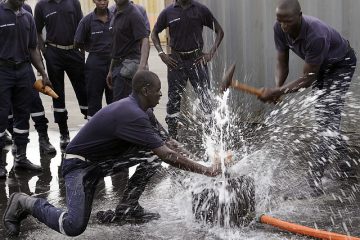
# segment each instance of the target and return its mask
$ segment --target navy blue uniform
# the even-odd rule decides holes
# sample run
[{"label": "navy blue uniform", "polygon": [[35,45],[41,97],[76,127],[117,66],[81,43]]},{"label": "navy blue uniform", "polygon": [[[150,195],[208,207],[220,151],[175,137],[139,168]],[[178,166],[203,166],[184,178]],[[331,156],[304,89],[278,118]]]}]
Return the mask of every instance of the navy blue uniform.
[{"label": "navy blue uniform", "polygon": [[[37,132],[41,134],[46,133],[47,133],[48,125],[48,120],[45,116],[45,113],[41,98],[40,97],[39,92],[32,88],[32,100],[30,110],[30,115],[35,124],[34,125]],[[8,128],[9,132],[13,133],[13,118],[12,111],[10,111],[10,113],[8,117],[9,121],[8,120],[9,123]],[[27,11],[32,14],[32,10],[30,6],[28,4],[24,3],[23,8]],[[33,79],[32,84],[34,83],[36,79],[34,73],[33,75]]]},{"label": "navy blue uniform", "polygon": [[146,28],[144,18],[136,6],[129,2],[126,8],[121,12],[116,12],[110,24],[110,28],[112,32],[112,43],[113,41],[112,52],[113,66],[112,73],[114,101],[127,97],[131,92],[131,80],[137,70],[141,56],[141,40],[149,36],[149,32]]},{"label": "navy blue uniform", "polygon": [[8,122],[8,114],[12,105],[14,117],[13,137],[15,145],[20,146],[28,145],[30,107],[30,103],[32,87],[32,83],[34,78],[32,67],[30,63],[30,54],[29,49],[35,49],[37,45],[36,29],[34,21],[31,14],[22,8],[17,15],[4,4],[0,4],[0,46],[2,46],[0,49],[0,148],[4,148],[4,137]]},{"label": "navy blue uniform", "polygon": [[[347,147],[341,136],[340,130],[341,116],[341,112],[344,106],[346,94],[349,88],[356,66],[357,59],[354,50],[350,47],[349,42],[345,39],[334,29],[320,20],[314,17],[303,15],[300,33],[297,39],[292,39],[289,34],[283,32],[279,23],[275,23],[274,28],[274,34],[276,49],[281,52],[291,50],[307,63],[321,66],[317,79],[313,86],[314,90],[320,90],[315,108],[317,124],[316,129],[319,135],[319,142],[316,143],[317,149],[311,162],[310,167],[311,171],[316,178],[322,178],[325,167],[329,162],[336,160],[338,170],[347,172],[353,174],[354,168],[345,164],[348,157]],[[329,146],[335,145],[336,149],[331,152]],[[343,158],[343,162],[338,160]]]},{"label": "navy blue uniform", "polygon": [[[143,162],[154,162],[158,158],[152,154],[150,150],[160,147],[164,144],[162,129],[158,124],[155,117],[150,109],[146,112],[141,109],[135,96],[132,95],[126,98],[108,105],[95,114],[70,143],[67,148],[65,158],[62,165],[62,173],[65,180],[67,200],[67,211],[54,207],[44,199],[38,199],[35,204],[32,215],[51,228],[66,235],[75,236],[80,234],[85,230],[90,216],[94,192],[98,180],[104,176]],[[132,186],[135,193],[128,193],[129,202],[137,202],[143,190],[144,186]],[[144,178],[148,178],[148,176],[137,175],[138,179]],[[142,189],[140,195],[138,189]]]},{"label": "navy blue uniform", "polygon": [[202,54],[203,44],[204,44],[202,34],[204,26],[213,29],[215,18],[207,7],[195,1],[191,1],[191,5],[188,8],[184,9],[176,2],[170,5],[161,12],[154,27],[154,32],[157,34],[169,27],[171,53],[171,57],[179,63],[176,69],[168,69],[168,97],[166,121],[168,125],[169,134],[176,140],[177,134],[177,125],[179,120],[181,99],[185,89],[188,80],[189,80],[195,92],[200,99],[202,110],[207,114],[211,114],[210,94],[209,96],[210,83],[207,65],[194,64],[195,60]]},{"label": "navy blue uniform", "polygon": [[67,73],[75,92],[81,112],[86,118],[87,114],[87,104],[86,87],[84,73],[84,62],[85,58],[84,54],[77,49],[74,49],[73,40],[78,24],[83,16],[80,5],[79,0],[62,0],[58,3],[53,0],[42,0],[36,4],[35,11],[35,20],[38,33],[40,35],[45,25],[46,31],[46,49],[43,54],[46,62],[49,79],[53,86],[55,92],[59,95],[59,99],[53,99],[54,114],[55,122],[59,124],[60,134],[68,134],[67,123],[68,116],[65,104],[64,81],[64,71]]},{"label": "navy blue uniform", "polygon": [[108,20],[105,22],[97,18],[95,11],[89,14],[82,19],[79,24],[76,32],[74,41],[76,45],[80,45],[84,46],[85,51],[89,52],[89,54],[85,66],[85,77],[87,85],[88,113],[88,117],[91,118],[102,106],[102,99],[103,93],[105,90],[106,103],[109,104],[112,102],[112,92],[108,87],[106,83],[106,78],[109,70],[111,59],[111,34],[109,28],[112,14],[108,9]]}]

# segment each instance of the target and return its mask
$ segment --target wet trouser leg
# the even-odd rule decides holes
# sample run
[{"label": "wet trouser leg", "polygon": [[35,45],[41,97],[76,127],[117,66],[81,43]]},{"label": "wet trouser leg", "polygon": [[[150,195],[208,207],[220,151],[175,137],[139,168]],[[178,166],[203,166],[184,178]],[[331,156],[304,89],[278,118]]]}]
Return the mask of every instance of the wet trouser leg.
[{"label": "wet trouser leg", "polygon": [[50,46],[48,46],[44,56],[46,60],[47,69],[50,80],[53,86],[54,90],[60,97],[56,99],[53,98],[53,103],[54,115],[55,123],[59,123],[60,133],[62,134],[66,134],[68,130],[67,129],[67,125],[68,113],[66,109],[65,101],[64,82],[64,74],[65,70],[68,75],[74,89],[79,105],[81,113],[86,117],[87,115],[87,107],[86,86],[84,78],[84,58],[83,54],[76,50],[64,50],[60,49]]},{"label": "wet trouser leg", "polygon": [[[177,128],[180,116],[181,102],[182,97],[185,91],[186,86],[188,79],[187,73],[184,65],[181,59],[176,59],[178,62],[178,66],[172,69],[168,68],[168,94],[167,111],[167,115],[165,120],[168,126],[168,130],[169,134],[173,139],[177,139]],[[171,56],[175,58],[175,54]]]},{"label": "wet trouser leg", "polygon": [[341,135],[340,131],[341,115],[345,102],[345,98],[351,82],[352,77],[354,73],[356,64],[356,57],[353,51],[350,51],[344,60],[335,64],[326,66],[322,68],[319,74],[318,81],[315,86],[316,89],[320,90],[315,108],[316,119],[317,123],[316,129],[317,135],[317,142],[315,155],[310,165],[310,173],[316,178],[320,179],[323,175],[325,168],[328,163],[335,163],[339,166],[341,171],[350,171],[354,168],[349,165],[346,162],[348,155],[346,144]]},{"label": "wet trouser leg", "polygon": [[22,64],[20,67],[16,68],[0,66],[0,149],[4,148],[5,142],[4,144],[5,131],[8,125],[8,116],[12,105],[14,119],[13,132],[13,138],[14,142],[17,146],[21,145],[25,145],[28,143],[29,127],[30,105],[28,100],[31,96],[31,82],[33,78],[33,72],[30,64]]},{"label": "wet trouser leg", "polygon": [[76,236],[84,232],[88,223],[92,207],[93,198],[97,183],[102,176],[101,170],[94,164],[75,159],[67,159],[63,161],[62,170],[63,171],[66,189],[67,211],[55,207],[44,199],[38,199],[35,204],[32,215],[39,220],[54,230],[69,236]]},{"label": "wet trouser leg", "polygon": [[33,89],[32,92],[32,99],[31,108],[30,107],[31,114],[30,115],[34,123],[34,126],[37,132],[40,133],[47,133],[48,125],[48,120],[45,116],[45,111],[43,106],[42,101],[37,91]]},{"label": "wet trouser leg", "polygon": [[87,86],[88,110],[88,116],[91,117],[98,111],[102,108],[102,101],[104,90],[105,92],[106,103],[109,104],[112,102],[112,92],[108,87],[106,83],[106,79],[109,69],[111,59],[107,56],[103,56],[92,53],[90,53],[87,59],[85,67],[85,75]]}]

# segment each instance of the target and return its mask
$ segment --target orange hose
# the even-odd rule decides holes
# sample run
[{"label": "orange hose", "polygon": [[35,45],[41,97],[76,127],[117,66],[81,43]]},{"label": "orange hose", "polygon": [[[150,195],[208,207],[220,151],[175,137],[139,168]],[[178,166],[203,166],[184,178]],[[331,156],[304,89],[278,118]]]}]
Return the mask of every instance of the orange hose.
[{"label": "orange hose", "polygon": [[296,224],[283,221],[266,215],[262,215],[260,218],[260,222],[266,224],[294,233],[308,236],[316,238],[331,240],[360,240],[360,238],[348,236],[330,232],[320,230]]}]

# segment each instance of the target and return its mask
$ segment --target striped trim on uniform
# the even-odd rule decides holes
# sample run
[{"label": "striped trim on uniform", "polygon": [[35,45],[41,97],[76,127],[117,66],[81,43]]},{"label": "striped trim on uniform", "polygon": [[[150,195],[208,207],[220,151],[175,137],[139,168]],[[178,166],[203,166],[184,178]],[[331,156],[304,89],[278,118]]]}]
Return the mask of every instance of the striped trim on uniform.
[{"label": "striped trim on uniform", "polygon": [[66,212],[62,212],[60,216],[58,221],[59,223],[59,230],[61,234],[66,235],[67,235],[65,231],[64,232],[63,223],[63,219]]},{"label": "striped trim on uniform", "polygon": [[8,115],[8,119],[12,119],[13,117],[13,115]]},{"label": "striped trim on uniform", "polygon": [[83,106],[79,105],[80,109],[83,110],[87,110],[88,108],[88,106]]},{"label": "striped trim on uniform", "polygon": [[167,114],[167,116],[165,117],[170,118],[175,118],[180,116],[180,112],[176,112],[178,113],[171,114]]},{"label": "striped trim on uniform", "polygon": [[44,116],[45,114],[44,110],[43,112],[31,113],[31,115],[30,113],[31,117],[35,117]]},{"label": "striped trim on uniform", "polygon": [[65,112],[68,110],[65,108],[53,108],[54,112]]},{"label": "striped trim on uniform", "polygon": [[5,131],[0,133],[0,137],[3,137],[5,135]]},{"label": "striped trim on uniform", "polygon": [[29,133],[29,130],[22,130],[17,128],[13,128],[14,133],[22,134]]}]

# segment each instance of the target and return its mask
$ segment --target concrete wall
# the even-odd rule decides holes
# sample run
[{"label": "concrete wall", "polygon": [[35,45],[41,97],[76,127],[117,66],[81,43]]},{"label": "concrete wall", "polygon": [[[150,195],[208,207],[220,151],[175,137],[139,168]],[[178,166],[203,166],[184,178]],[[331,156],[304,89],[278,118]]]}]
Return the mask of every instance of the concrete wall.
[{"label": "concrete wall", "polygon": [[[224,29],[225,37],[218,54],[212,66],[214,83],[218,82],[224,72],[224,68],[233,62],[237,63],[236,79],[247,83],[256,87],[269,86],[274,86],[274,77],[275,51],[272,26],[275,21],[275,16],[276,0],[228,0],[224,1],[214,0],[202,0],[202,2],[209,7]],[[303,12],[303,14],[315,16],[327,22],[345,36],[349,40],[356,51],[360,53],[360,29],[358,25],[360,22],[360,14],[357,13],[360,6],[360,0],[300,0]],[[262,113],[266,109],[265,105],[259,102],[256,98],[239,93],[235,93],[233,98],[235,101],[234,106],[241,107],[243,113],[248,119],[249,111],[253,117]],[[294,78],[300,74],[304,63],[292,53],[291,58],[289,80]],[[355,93],[355,95],[359,95],[360,89],[357,83],[359,81],[357,73],[353,80],[352,89]],[[213,42],[214,35],[209,31],[205,34],[208,42]]]}]

